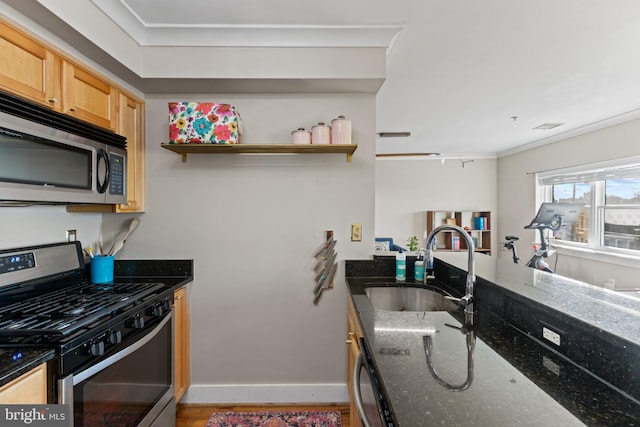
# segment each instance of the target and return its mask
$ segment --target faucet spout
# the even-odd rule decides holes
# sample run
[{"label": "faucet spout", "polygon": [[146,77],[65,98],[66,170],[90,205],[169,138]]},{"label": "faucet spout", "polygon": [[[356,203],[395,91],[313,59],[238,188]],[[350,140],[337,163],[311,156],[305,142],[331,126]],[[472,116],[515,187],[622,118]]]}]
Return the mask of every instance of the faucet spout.
[{"label": "faucet spout", "polygon": [[[449,231],[459,233],[465,241],[467,246],[468,260],[468,265],[465,289],[465,295],[463,299],[466,303],[464,311],[467,313],[473,313],[473,303],[474,287],[476,279],[475,272],[475,258],[474,243],[469,234],[461,226],[446,224],[437,227],[432,230],[427,237],[426,246],[427,259],[425,263],[425,270],[433,270],[433,245],[437,234],[443,231]],[[425,284],[428,275],[425,273]]]}]

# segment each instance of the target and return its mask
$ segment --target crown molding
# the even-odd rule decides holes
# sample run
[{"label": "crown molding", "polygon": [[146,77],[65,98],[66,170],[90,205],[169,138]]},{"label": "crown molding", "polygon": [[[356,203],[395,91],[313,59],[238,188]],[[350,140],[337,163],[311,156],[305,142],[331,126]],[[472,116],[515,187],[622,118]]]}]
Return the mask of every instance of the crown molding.
[{"label": "crown molding", "polygon": [[109,0],[91,0],[92,3],[142,47],[153,46],[194,46],[223,47],[381,47],[390,48],[397,34],[403,29],[402,25],[257,25],[146,23],[124,2]]}]

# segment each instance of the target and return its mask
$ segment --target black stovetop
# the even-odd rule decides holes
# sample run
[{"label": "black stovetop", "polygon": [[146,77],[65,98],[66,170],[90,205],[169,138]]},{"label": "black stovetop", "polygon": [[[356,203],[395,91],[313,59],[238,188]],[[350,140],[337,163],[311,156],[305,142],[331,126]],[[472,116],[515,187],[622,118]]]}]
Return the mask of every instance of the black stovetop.
[{"label": "black stovetop", "polygon": [[165,287],[163,283],[113,283],[96,285],[87,282],[46,293],[4,306],[0,308],[0,337],[7,336],[23,336],[44,335],[52,339],[57,336],[68,335],[101,319],[114,317],[129,307],[155,295]]}]

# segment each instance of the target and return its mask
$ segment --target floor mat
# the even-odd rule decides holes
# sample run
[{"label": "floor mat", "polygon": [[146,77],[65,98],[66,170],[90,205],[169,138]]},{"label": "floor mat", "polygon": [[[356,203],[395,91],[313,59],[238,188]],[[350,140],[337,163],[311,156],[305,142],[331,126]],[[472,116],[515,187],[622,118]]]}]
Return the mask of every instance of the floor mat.
[{"label": "floor mat", "polygon": [[257,412],[214,412],[207,423],[205,427],[342,427],[342,419],[340,411],[295,411],[291,412],[287,411],[261,411]]}]

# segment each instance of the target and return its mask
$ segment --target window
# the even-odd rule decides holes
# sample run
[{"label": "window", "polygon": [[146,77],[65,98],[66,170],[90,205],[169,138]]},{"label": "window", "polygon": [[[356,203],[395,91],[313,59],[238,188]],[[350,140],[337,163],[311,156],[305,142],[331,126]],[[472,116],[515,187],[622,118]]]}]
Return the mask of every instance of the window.
[{"label": "window", "polygon": [[585,204],[582,213],[575,224],[561,228],[553,233],[554,244],[590,248],[600,252],[623,253],[640,257],[640,161],[630,163],[625,164],[612,162],[588,167],[566,169],[536,174],[541,197],[540,202],[568,202]]}]

